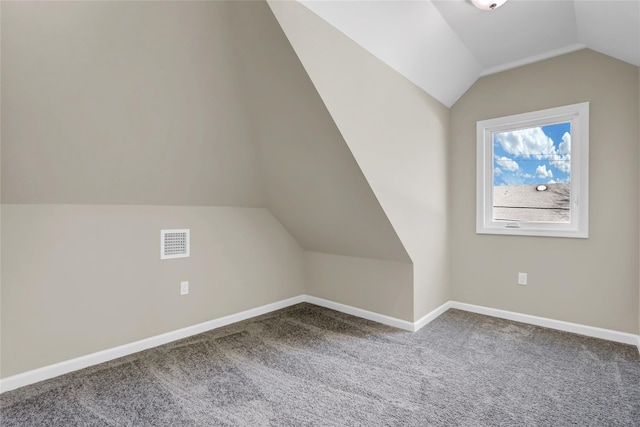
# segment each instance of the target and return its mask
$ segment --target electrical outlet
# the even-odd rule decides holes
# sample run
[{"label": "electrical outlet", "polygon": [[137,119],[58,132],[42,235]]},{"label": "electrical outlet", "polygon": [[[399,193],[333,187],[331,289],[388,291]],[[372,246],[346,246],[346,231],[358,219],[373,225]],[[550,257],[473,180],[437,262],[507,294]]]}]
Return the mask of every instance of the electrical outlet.
[{"label": "electrical outlet", "polygon": [[518,273],[518,284],[521,285],[527,285],[527,273]]},{"label": "electrical outlet", "polygon": [[182,281],[180,284],[180,294],[183,295],[187,295],[189,292],[189,282],[187,281]]}]

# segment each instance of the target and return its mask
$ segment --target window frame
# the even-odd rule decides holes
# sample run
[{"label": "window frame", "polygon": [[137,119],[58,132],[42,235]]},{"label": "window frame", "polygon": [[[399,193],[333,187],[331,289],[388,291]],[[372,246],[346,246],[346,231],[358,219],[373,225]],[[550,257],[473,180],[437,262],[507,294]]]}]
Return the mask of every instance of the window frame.
[{"label": "window frame", "polygon": [[[477,139],[476,214],[476,234],[482,234],[583,238],[589,238],[589,223],[588,219],[589,201],[589,101],[575,104],[484,120],[478,121],[476,125]],[[493,180],[494,176],[493,161],[494,133],[537,127],[562,122],[571,122],[571,177],[570,184],[571,204],[570,219],[569,223],[550,222],[493,221]]]}]

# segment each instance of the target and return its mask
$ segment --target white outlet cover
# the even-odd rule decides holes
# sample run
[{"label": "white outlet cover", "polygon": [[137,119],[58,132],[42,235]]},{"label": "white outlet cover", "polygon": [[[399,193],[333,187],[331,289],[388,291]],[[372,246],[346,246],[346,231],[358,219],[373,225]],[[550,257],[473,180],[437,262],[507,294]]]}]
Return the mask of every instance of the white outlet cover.
[{"label": "white outlet cover", "polygon": [[527,273],[518,273],[518,284],[521,285],[527,285]]},{"label": "white outlet cover", "polygon": [[180,294],[183,295],[187,295],[189,292],[189,282],[187,281],[182,281],[180,285],[181,285],[180,290]]}]

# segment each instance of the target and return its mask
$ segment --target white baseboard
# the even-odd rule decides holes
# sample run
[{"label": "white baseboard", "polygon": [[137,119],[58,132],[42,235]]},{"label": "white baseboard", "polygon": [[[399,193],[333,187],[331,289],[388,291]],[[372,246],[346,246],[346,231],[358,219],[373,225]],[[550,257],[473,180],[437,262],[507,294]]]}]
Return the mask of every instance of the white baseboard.
[{"label": "white baseboard", "polygon": [[632,334],[605,329],[573,323],[540,317],[513,312],[480,306],[460,302],[450,301],[450,308],[458,309],[466,311],[505,319],[534,325],[596,338],[627,344],[637,345],[640,352],[640,336]]},{"label": "white baseboard", "polygon": [[56,377],[65,374],[132,354],[141,351],[234,323],[300,303],[305,302],[305,295],[295,297],[262,306],[195,325],[116,347],[79,357],[19,374],[5,378],[0,380],[0,393],[16,389],[31,384]]},{"label": "white baseboard", "polygon": [[302,295],[262,306],[142,340],[54,364],[5,378],[0,380],[0,393],[12,390],[108,361],[214,329],[304,302],[331,309],[408,331],[416,332],[451,308],[457,309],[549,328],[622,343],[636,345],[640,353],[640,336],[626,333],[507,311],[453,301],[446,302],[415,322],[411,322],[313,296]]},{"label": "white baseboard", "polygon": [[355,316],[387,325],[412,332],[415,331],[414,323],[362,309],[324,299],[307,295],[305,298],[305,302]]},{"label": "white baseboard", "polygon": [[417,331],[431,322],[445,312],[451,307],[452,301],[448,301],[430,312],[424,316],[414,323],[414,331]]}]

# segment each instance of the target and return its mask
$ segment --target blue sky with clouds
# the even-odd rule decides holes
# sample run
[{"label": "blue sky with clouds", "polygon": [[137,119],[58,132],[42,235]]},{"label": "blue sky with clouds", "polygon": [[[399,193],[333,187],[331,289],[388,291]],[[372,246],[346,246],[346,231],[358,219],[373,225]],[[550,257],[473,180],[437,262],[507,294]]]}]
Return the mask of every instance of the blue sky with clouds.
[{"label": "blue sky with clouds", "polygon": [[544,184],[562,182],[570,182],[571,136],[570,122],[497,133],[493,135],[494,173],[494,186],[507,185],[519,185]]}]

